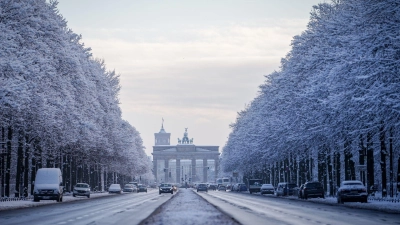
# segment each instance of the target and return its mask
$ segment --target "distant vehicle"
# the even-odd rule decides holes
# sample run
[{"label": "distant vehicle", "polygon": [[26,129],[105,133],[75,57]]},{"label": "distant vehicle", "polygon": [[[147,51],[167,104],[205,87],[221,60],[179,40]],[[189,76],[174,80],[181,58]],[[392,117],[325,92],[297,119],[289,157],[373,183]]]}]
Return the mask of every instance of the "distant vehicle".
[{"label": "distant vehicle", "polygon": [[279,196],[284,196],[293,195],[294,193],[294,191],[297,187],[298,189],[297,184],[293,183],[281,182],[283,183],[278,183],[276,190],[276,195]]},{"label": "distant vehicle", "polygon": [[249,190],[250,194],[258,192],[260,192],[260,191],[262,184],[262,180],[260,179],[249,179]]},{"label": "distant vehicle", "polygon": [[232,186],[232,191],[240,192],[243,191],[247,191],[247,187],[246,184],[242,183],[237,183]]},{"label": "distant vehicle", "polygon": [[226,177],[225,177],[223,178],[222,179],[222,184],[226,186],[230,185],[231,181],[230,183],[230,178]]},{"label": "distant vehicle", "polygon": [[173,194],[173,188],[171,184],[167,183],[162,183],[164,184],[160,184],[159,189],[159,194],[164,193],[169,193]]},{"label": "distant vehicle", "polygon": [[238,192],[239,190],[239,184],[241,183],[237,183],[232,186],[232,191],[234,191]]},{"label": "distant vehicle", "polygon": [[120,184],[111,184],[108,190],[109,193],[116,193],[121,194],[122,192],[122,190]]},{"label": "distant vehicle", "polygon": [[209,184],[208,187],[209,190],[213,190],[216,191],[217,189],[217,185],[215,184]]},{"label": "distant vehicle", "polygon": [[41,168],[37,170],[34,185],[34,202],[38,202],[41,200],[55,200],[58,202],[62,202],[63,198],[63,193],[64,189],[61,170],[58,168]]},{"label": "distant vehicle", "polygon": [[346,201],[350,202],[351,201],[366,203],[368,202],[367,197],[368,197],[367,188],[365,187],[361,181],[355,180],[348,180],[346,181],[342,181],[340,187],[337,192],[337,202],[342,204]]},{"label": "distant vehicle", "polygon": [[260,192],[262,195],[265,194],[274,194],[275,190],[275,189],[272,184],[262,184],[261,189],[260,187]]},{"label": "distant vehicle", "polygon": [[302,198],[307,199],[313,197],[318,197],[325,198],[325,195],[323,185],[319,182],[313,181],[315,182],[306,182],[303,187],[301,195]]},{"label": "distant vehicle", "polygon": [[129,184],[136,185],[134,186],[138,187],[138,182],[137,182],[131,181],[133,182],[129,182]]},{"label": "distant vehicle", "polygon": [[126,184],[123,189],[123,192],[132,192],[132,193],[136,191],[137,190],[135,186],[132,184]]},{"label": "distant vehicle", "polygon": [[85,197],[90,198],[90,188],[89,184],[85,183],[78,183],[74,186],[73,191],[73,197],[80,196],[87,196]]},{"label": "distant vehicle", "polygon": [[217,178],[216,181],[216,185],[218,186],[223,184],[223,182],[222,178]]},{"label": "distant vehicle", "polygon": [[137,190],[138,194],[140,192],[146,192],[147,194],[147,186],[142,184],[138,184],[138,188]]},{"label": "distant vehicle", "polygon": [[239,188],[239,192],[246,191],[248,190],[247,186],[245,185],[247,184],[241,183],[240,182]]},{"label": "distant vehicle", "polygon": [[197,185],[197,192],[202,191],[208,192],[208,189],[207,184],[203,183],[201,183]]},{"label": "distant vehicle", "polygon": [[231,181],[230,183],[230,178],[228,177],[224,177],[222,178],[217,178],[216,181],[217,186],[223,185],[226,186],[230,185]]},{"label": "distant vehicle", "polygon": [[218,186],[218,191],[226,191],[226,186],[221,184],[221,185]]}]

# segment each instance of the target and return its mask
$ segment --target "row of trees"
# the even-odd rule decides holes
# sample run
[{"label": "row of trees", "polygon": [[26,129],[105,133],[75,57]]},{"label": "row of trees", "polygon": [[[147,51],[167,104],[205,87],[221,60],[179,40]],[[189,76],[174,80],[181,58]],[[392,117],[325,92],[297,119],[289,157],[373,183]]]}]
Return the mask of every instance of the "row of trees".
[{"label": "row of trees", "polygon": [[36,0],[17,1],[13,0],[0,0],[0,135],[2,195],[9,196],[15,191],[21,193],[23,188],[28,189],[34,180],[36,170],[42,167],[60,167],[63,171],[64,181],[69,191],[76,182],[88,182],[94,187],[99,185],[102,175],[109,179],[108,183],[121,181],[115,179],[122,176],[128,180],[143,174],[148,174],[151,168],[151,164],[144,151],[142,140],[138,131],[126,121],[122,120],[118,97],[120,89],[119,77],[114,71],[107,71],[104,61],[93,58],[89,48],[85,47],[80,36],[67,27],[67,21],[58,13],[56,1]]},{"label": "row of trees", "polygon": [[259,94],[243,111],[239,112],[236,120],[231,126],[232,130],[223,151],[221,164],[225,172],[239,171],[249,176],[261,176],[273,183],[288,181],[302,183],[308,180],[320,180],[331,193],[344,179],[359,179],[369,186],[376,185],[384,191],[389,189],[387,183],[400,181],[393,172],[400,163],[399,153],[400,111],[400,2],[396,0],[334,0],[329,3],[322,3],[313,7],[307,29],[300,35],[294,37],[291,50],[281,62],[280,70],[266,76],[265,83],[260,86]]}]

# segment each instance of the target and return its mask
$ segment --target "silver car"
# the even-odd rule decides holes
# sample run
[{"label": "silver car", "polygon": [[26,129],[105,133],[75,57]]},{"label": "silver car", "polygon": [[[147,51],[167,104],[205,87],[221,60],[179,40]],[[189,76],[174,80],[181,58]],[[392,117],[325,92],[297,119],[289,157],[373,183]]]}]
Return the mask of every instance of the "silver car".
[{"label": "silver car", "polygon": [[121,194],[122,192],[122,190],[120,184],[111,184],[108,190],[109,193],[116,193]]},{"label": "silver car", "polygon": [[342,204],[346,201],[351,202],[349,201],[367,203],[368,199],[367,201],[368,196],[367,189],[363,184],[361,181],[355,180],[349,180],[347,181],[342,181],[340,187],[337,192],[337,202]]},{"label": "silver car", "polygon": [[74,186],[73,193],[73,197],[80,196],[87,196],[85,197],[90,198],[90,188],[89,184],[85,183],[78,183]]},{"label": "silver car", "polygon": [[275,189],[272,184],[263,184],[260,189],[260,193],[263,195],[264,194],[274,194],[275,190]]}]

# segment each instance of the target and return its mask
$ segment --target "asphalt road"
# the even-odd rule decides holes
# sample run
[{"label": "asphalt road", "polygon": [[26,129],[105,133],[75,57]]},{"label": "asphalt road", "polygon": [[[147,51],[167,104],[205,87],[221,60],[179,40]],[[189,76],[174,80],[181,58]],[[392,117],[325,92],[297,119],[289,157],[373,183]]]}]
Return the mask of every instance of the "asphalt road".
[{"label": "asphalt road", "polygon": [[283,224],[310,225],[314,224],[319,225],[323,224],[357,225],[400,224],[400,215],[375,211],[371,210],[351,208],[338,204],[332,205],[292,199],[269,196],[251,195],[247,193],[243,193],[216,191],[208,191],[208,193],[199,193],[200,196],[242,224],[250,224],[252,225],[261,224],[265,225],[270,224]]},{"label": "asphalt road", "polygon": [[149,190],[148,193],[125,193],[120,195],[116,194],[111,194],[105,197],[89,199],[84,199],[77,201],[50,204],[36,207],[12,210],[0,211],[0,224],[8,225],[17,224],[43,225],[48,224],[56,225],[57,224],[89,224],[93,225],[104,224],[139,224],[142,220],[146,218],[159,206],[170,199],[174,195],[168,194],[159,194],[157,189],[153,190]]}]

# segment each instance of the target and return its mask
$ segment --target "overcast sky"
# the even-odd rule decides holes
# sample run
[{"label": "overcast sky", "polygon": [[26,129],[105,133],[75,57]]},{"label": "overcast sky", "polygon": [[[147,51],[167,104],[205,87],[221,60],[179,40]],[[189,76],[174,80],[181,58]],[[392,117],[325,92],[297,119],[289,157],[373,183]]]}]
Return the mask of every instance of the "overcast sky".
[{"label": "overcast sky", "polygon": [[305,30],[312,7],[324,0],[242,0],[211,1],[205,0],[192,1],[188,0],[171,1],[149,0],[59,0],[58,9],[68,22],[68,26],[75,32],[82,35],[86,46],[91,47],[94,57],[104,59],[109,70],[115,70],[120,75],[121,87],[120,100],[123,117],[141,133],[147,154],[151,155],[155,132],[159,132],[163,117],[165,130],[171,134],[171,145],[177,145],[177,138],[182,138],[185,128],[188,128],[189,138],[193,138],[196,145],[218,145],[221,151],[230,132],[229,124],[234,122],[238,111],[242,110],[257,94],[259,85],[263,83],[265,75],[279,69],[280,61],[289,51],[292,38]]}]

